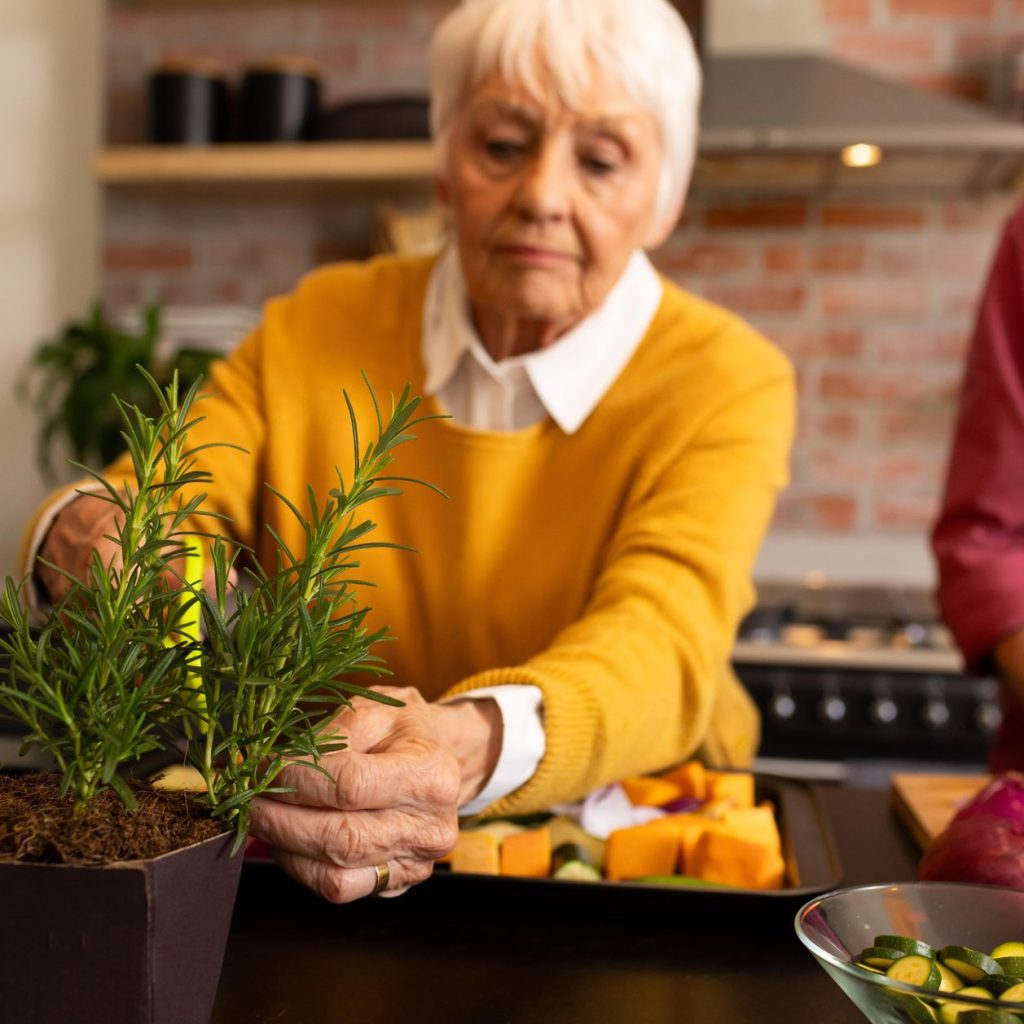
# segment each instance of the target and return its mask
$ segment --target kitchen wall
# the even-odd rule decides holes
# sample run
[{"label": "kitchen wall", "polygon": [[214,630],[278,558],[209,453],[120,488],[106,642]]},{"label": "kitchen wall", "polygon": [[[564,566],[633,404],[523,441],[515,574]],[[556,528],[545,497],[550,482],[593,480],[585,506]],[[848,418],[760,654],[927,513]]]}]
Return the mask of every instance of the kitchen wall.
[{"label": "kitchen wall", "polygon": [[[655,260],[676,281],[743,314],[791,355],[799,370],[801,425],[793,460],[793,484],[783,499],[759,572],[764,576],[790,576],[821,568],[836,576],[928,583],[932,571],[924,539],[939,493],[957,385],[976,300],[1001,223],[1016,200],[1011,195],[769,198],[753,195],[727,198],[695,193],[679,228]],[[116,190],[107,195],[104,223],[104,290],[113,307],[126,307],[157,295],[171,303],[257,304],[317,262],[369,252],[374,200],[349,196],[147,194]],[[146,8],[123,4],[110,11],[108,38],[108,135],[114,141],[138,141],[144,136],[144,78],[161,56],[184,53],[217,56],[234,75],[247,61],[282,52],[302,52],[323,62],[327,103],[383,92],[416,91],[423,85],[425,43],[449,2],[273,3]],[[1024,43],[1024,0],[800,0],[815,8],[817,37],[833,55],[921,86],[980,99],[999,99],[1006,93],[1005,56]]]},{"label": "kitchen wall", "polygon": [[98,288],[99,197],[91,176],[91,160],[100,132],[103,0],[0,0],[0,218],[0,395],[0,480],[4,481],[0,515],[0,576],[17,573],[17,551],[22,529],[45,490],[34,463],[36,421],[31,413],[14,398],[15,381],[34,343],[54,333],[66,317],[82,312]]}]

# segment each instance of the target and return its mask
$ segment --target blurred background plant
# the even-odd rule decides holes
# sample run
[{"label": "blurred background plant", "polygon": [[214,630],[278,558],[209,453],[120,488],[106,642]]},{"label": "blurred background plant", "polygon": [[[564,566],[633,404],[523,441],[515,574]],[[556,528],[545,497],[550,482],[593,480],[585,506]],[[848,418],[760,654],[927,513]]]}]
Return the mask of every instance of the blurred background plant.
[{"label": "blurred background plant", "polygon": [[150,304],[142,313],[137,332],[116,325],[107,318],[101,302],[95,302],[86,318],[69,321],[58,335],[39,343],[17,385],[18,398],[32,405],[40,417],[36,461],[45,477],[53,483],[65,455],[95,470],[105,466],[124,450],[123,425],[113,395],[153,416],[156,412],[154,393],[136,367],[142,366],[161,386],[168,384],[176,370],[183,390],[208,371],[209,365],[220,353],[204,349],[182,347],[166,353],[160,345],[162,310],[159,303]]}]

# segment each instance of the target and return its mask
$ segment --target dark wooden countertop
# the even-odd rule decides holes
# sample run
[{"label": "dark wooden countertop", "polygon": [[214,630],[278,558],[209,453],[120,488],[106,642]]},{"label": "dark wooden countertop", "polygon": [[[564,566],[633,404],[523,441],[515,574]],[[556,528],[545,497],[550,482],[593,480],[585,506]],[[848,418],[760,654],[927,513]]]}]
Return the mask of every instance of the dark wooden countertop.
[{"label": "dark wooden countertop", "polygon": [[[722,907],[705,899],[697,912],[683,899],[666,898],[664,911],[632,914],[624,907],[572,906],[519,898],[480,905],[453,896],[454,885],[429,883],[395,900],[366,900],[341,908],[318,900],[271,867],[245,867],[212,1024],[580,1024],[864,1024],[864,1019],[800,944],[794,932],[792,907],[783,903],[750,913],[748,904]],[[842,885],[914,878],[917,852],[881,791],[829,788],[821,791],[843,870]]]}]

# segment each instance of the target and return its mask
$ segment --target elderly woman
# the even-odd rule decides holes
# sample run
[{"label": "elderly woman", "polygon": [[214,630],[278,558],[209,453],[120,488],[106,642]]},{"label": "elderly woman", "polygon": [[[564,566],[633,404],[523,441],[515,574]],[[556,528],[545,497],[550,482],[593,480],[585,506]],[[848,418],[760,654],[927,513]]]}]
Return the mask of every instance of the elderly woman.
[{"label": "elderly woman", "polygon": [[[362,701],[339,719],[351,748],[327,759],[336,781],[293,767],[285,775],[295,794],[257,801],[251,825],[292,875],[329,898],[341,902],[374,892],[398,893],[429,875],[434,859],[453,845],[458,814],[526,812],[580,796],[603,784],[698,755],[715,765],[746,764],[758,743],[757,711],[727,667],[736,624],[752,601],[751,568],[785,474],[793,417],[793,373],[783,357],[739,319],[659,278],[644,252],[662,242],[678,220],[694,157],[700,72],[686,27],[666,0],[467,0],[440,25],[431,53],[432,116],[438,151],[438,194],[451,216],[452,244],[436,259],[385,258],[317,270],[288,297],[269,302],[262,324],[215,372],[198,439],[236,442],[253,454],[213,451],[204,465],[215,477],[209,505],[230,517],[239,539],[270,558],[269,524],[291,544],[302,544],[289,515],[265,498],[264,479],[301,504],[308,483],[325,494],[350,445],[341,389],[359,398],[361,370],[379,393],[399,392],[407,382],[448,418],[429,424],[399,458],[399,472],[438,484],[452,501],[420,488],[376,509],[382,536],[421,552],[370,551],[362,569],[380,588],[369,626],[389,625],[398,640],[387,651],[403,710]],[[45,557],[78,573],[110,527],[106,505],[80,497],[37,525]],[[367,398],[356,411],[367,424],[374,422]]]}]

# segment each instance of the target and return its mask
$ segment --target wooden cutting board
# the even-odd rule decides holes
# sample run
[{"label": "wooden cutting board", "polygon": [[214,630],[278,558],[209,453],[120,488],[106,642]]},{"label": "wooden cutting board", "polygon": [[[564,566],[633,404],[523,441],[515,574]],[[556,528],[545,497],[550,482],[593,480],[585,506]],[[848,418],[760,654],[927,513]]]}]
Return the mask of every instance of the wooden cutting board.
[{"label": "wooden cutting board", "polygon": [[959,807],[978,792],[989,780],[988,776],[949,774],[894,773],[891,778],[891,795],[894,808],[906,825],[922,850],[946,827]]}]

